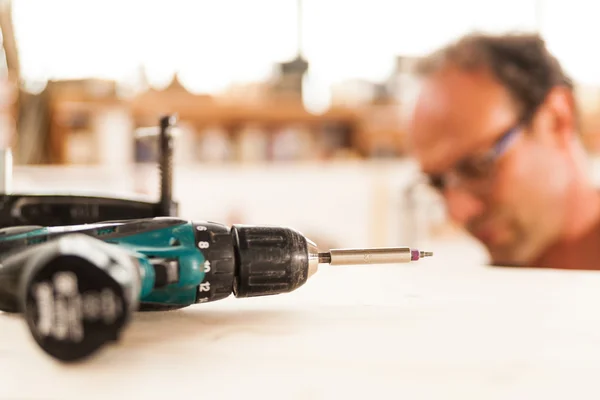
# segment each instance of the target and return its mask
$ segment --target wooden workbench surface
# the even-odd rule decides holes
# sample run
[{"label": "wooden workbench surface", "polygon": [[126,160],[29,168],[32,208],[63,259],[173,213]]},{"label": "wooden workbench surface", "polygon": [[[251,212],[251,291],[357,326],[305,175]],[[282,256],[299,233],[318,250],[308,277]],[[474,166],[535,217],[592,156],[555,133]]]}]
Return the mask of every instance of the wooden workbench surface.
[{"label": "wooden workbench surface", "polygon": [[439,252],[434,259],[410,265],[350,268],[323,268],[300,290],[291,294],[259,299],[230,299],[174,312],[138,315],[126,332],[120,345],[109,348],[87,363],[66,368],[49,359],[33,344],[20,318],[0,314],[0,399],[86,399],[91,398],[114,399],[225,399],[349,399],[535,399],[600,398],[600,273],[484,267],[476,263],[448,261]]}]

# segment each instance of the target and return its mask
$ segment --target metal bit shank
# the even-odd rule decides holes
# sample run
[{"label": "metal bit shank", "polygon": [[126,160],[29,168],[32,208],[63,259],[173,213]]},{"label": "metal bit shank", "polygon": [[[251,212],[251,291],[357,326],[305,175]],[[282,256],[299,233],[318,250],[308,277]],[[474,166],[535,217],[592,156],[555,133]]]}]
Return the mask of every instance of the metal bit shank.
[{"label": "metal bit shank", "polygon": [[382,264],[407,263],[415,260],[414,250],[407,247],[397,247],[393,248],[337,249],[333,249],[326,253],[319,253],[319,261],[322,263],[328,263],[331,265],[351,265],[374,264]]}]

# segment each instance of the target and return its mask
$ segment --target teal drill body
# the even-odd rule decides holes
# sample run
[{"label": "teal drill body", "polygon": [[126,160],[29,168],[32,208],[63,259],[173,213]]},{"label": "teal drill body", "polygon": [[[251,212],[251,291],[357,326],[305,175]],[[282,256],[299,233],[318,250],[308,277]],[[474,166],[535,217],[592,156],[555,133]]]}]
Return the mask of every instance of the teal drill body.
[{"label": "teal drill body", "polygon": [[194,228],[191,222],[183,221],[180,225],[142,232],[117,239],[111,242],[128,248],[138,255],[141,262],[146,266],[144,270],[149,272],[149,275],[155,275],[153,268],[149,268],[150,264],[150,257],[166,260],[176,263],[178,271],[178,280],[163,287],[153,289],[155,277],[142,279],[144,289],[141,293],[140,303],[152,303],[179,306],[187,306],[196,302],[199,285],[203,282],[205,276],[204,267],[206,260],[204,255],[195,242]]},{"label": "teal drill body", "polygon": [[[207,272],[211,270],[205,254],[210,248],[210,237],[216,229],[227,233],[227,228],[221,225],[210,223],[202,224],[176,218],[154,218],[148,219],[68,226],[52,227],[30,226],[0,229],[0,251],[3,256],[45,242],[61,235],[79,233],[91,236],[130,251],[130,255],[135,259],[140,268],[140,286],[139,301],[143,308],[175,308],[184,307],[202,301],[198,294],[203,290],[210,292],[210,283],[205,281]],[[202,233],[206,234],[205,240],[200,240]]]}]

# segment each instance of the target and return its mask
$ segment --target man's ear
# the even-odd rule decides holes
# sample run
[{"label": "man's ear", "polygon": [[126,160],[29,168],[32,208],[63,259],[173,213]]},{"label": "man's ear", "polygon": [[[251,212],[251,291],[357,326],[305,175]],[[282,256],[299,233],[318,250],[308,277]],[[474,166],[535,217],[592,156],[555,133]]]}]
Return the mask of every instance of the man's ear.
[{"label": "man's ear", "polygon": [[557,142],[561,146],[566,146],[573,138],[577,131],[577,123],[575,99],[571,89],[564,87],[555,87],[547,95],[545,103],[545,108],[547,112],[547,126]]}]

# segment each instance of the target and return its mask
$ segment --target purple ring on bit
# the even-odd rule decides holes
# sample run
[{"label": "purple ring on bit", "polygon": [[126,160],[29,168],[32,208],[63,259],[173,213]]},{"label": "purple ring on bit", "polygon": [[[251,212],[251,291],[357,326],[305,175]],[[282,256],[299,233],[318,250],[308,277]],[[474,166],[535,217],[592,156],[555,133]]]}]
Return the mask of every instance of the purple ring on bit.
[{"label": "purple ring on bit", "polygon": [[420,251],[418,250],[413,250],[415,249],[411,250],[411,261],[416,261],[420,259]]}]

